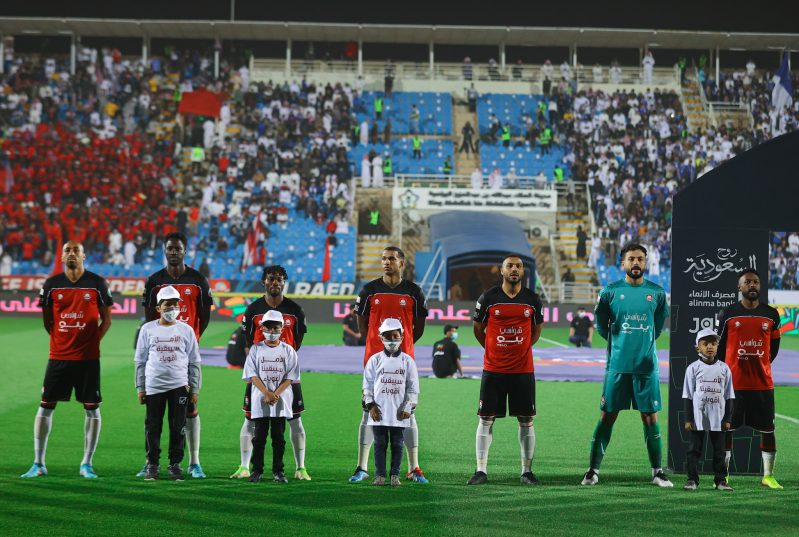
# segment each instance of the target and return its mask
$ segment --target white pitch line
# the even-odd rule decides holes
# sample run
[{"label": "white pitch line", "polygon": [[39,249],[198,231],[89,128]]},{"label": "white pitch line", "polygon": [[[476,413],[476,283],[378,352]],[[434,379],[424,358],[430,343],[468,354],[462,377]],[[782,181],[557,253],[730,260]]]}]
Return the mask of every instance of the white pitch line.
[{"label": "white pitch line", "polygon": [[779,414],[775,414],[775,417],[783,419],[791,422],[797,424],[799,424],[799,419],[797,419],[792,417]]},{"label": "white pitch line", "polygon": [[569,348],[569,345],[566,345],[554,340],[543,337],[539,337],[539,340],[547,342],[558,346],[564,348]]}]

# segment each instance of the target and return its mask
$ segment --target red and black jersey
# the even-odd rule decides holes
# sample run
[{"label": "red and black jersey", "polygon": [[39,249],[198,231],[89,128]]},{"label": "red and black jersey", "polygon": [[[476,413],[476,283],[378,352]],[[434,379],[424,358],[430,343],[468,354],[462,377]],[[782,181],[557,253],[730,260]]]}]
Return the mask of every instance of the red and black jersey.
[{"label": "red and black jersey", "polygon": [[50,359],[63,360],[97,360],[100,356],[99,320],[101,308],[108,308],[114,303],[105,280],[95,273],[87,271],[75,282],[70,281],[63,272],[47,279],[41,291],[39,304],[42,309],[51,309],[53,318],[53,324],[50,334]]},{"label": "red and black jersey", "polygon": [[495,286],[481,295],[476,304],[473,320],[486,325],[485,338],[484,371],[499,373],[532,373],[534,369],[532,357],[532,326],[544,323],[540,296],[524,286],[514,298],[509,297],[500,286]]},{"label": "red and black jersey", "polygon": [[260,328],[260,319],[270,310],[278,310],[283,316],[284,324],[280,339],[298,351],[303,336],[307,331],[304,312],[297,302],[284,297],[281,303],[275,309],[268,304],[265,297],[260,297],[247,306],[242,321],[242,328],[248,348],[265,339]]},{"label": "red and black jersey", "polygon": [[413,326],[416,318],[425,319],[428,312],[424,295],[420,287],[411,281],[403,280],[395,287],[387,286],[382,277],[366,283],[356,301],[356,313],[368,318],[368,330],[364,358],[364,366],[368,361],[370,357],[384,349],[378,330],[382,322],[388,318],[394,318],[401,321],[403,328],[403,337],[401,350],[414,358]]},{"label": "red and black jersey", "polygon": [[781,337],[779,314],[775,308],[762,303],[753,309],[747,309],[739,302],[721,311],[719,315],[717,330],[721,338],[719,345],[719,359],[724,360],[731,370],[734,390],[772,390],[774,387],[771,368],[771,358],[773,342]]},{"label": "red and black jersey", "polygon": [[[179,320],[188,324],[193,328],[198,341],[210,318],[212,299],[210,287],[207,279],[195,269],[187,266],[183,274],[178,279],[171,277],[166,268],[153,273],[146,282],[142,302],[146,312],[153,310],[157,304],[157,294],[164,287],[172,285],[182,296],[179,302],[180,310]],[[147,318],[148,321],[160,318],[160,314],[156,310],[154,318]]]}]

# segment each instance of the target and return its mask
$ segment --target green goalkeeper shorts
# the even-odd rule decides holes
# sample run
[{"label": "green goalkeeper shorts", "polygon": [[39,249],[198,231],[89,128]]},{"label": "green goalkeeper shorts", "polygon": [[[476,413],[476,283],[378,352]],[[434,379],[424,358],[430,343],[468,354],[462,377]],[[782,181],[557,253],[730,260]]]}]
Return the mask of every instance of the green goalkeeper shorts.
[{"label": "green goalkeeper shorts", "polygon": [[662,408],[662,402],[660,392],[659,380],[657,372],[646,375],[642,375],[630,373],[622,373],[606,372],[600,404],[600,410],[606,412],[616,412],[632,408],[644,413],[659,412]]}]

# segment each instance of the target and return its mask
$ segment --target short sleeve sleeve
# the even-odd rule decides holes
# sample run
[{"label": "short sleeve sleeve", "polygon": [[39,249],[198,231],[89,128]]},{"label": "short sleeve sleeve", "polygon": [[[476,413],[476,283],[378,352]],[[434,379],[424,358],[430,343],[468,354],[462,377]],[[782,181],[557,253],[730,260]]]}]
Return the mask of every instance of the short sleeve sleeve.
[{"label": "short sleeve sleeve", "polygon": [[781,338],[781,332],[780,328],[781,324],[781,320],[779,314],[776,310],[772,310],[772,319],[773,323],[770,337],[772,340]]},{"label": "short sleeve sleeve", "polygon": [[52,307],[52,302],[50,298],[50,293],[52,285],[50,279],[45,281],[45,282],[39,293],[39,302],[38,304],[40,308],[44,309],[45,307],[50,308]]},{"label": "short sleeve sleeve", "polygon": [[415,290],[415,294],[414,298],[416,303],[416,309],[415,314],[416,318],[426,319],[428,312],[426,298],[421,288],[417,286]]},{"label": "short sleeve sleeve", "polygon": [[490,305],[487,303],[488,299],[485,293],[482,293],[478,299],[475,305],[475,309],[473,317],[473,322],[486,323],[486,313]]},{"label": "short sleeve sleeve", "polygon": [[106,282],[103,278],[99,277],[96,287],[99,296],[98,301],[98,307],[111,307],[114,303],[112,295],[108,287]]},{"label": "short sleeve sleeve", "polygon": [[359,295],[356,300],[356,314],[363,316],[369,316],[370,310],[370,301],[371,291],[369,285],[366,285],[361,291]]},{"label": "short sleeve sleeve", "polygon": [[543,309],[543,304],[541,299],[539,295],[533,293],[531,303],[534,309],[534,314],[533,319],[535,325],[544,324]]}]

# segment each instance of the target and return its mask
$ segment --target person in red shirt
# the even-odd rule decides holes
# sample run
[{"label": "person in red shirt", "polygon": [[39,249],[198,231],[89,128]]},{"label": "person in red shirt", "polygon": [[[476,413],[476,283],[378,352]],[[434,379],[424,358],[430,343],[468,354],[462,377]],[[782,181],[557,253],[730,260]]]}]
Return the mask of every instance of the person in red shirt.
[{"label": "person in red shirt", "polygon": [[42,309],[44,326],[50,337],[50,355],[43,383],[41,403],[34,422],[34,464],[21,478],[34,478],[47,475],[45,460],[47,442],[52,424],[52,415],[58,401],[69,401],[73,390],[77,400],[83,404],[86,413],[84,429],[84,455],[79,472],[84,478],[98,478],[92,466],[92,459],[99,437],[101,422],[99,407],[102,400],[100,390],[100,342],[110,328],[113,299],[103,278],[84,269],[85,254],[81,243],[71,240],[63,245],[62,256],[65,267],[64,272],[48,278],[40,292],[40,305]]},{"label": "person in red shirt", "polygon": [[[367,283],[362,290],[356,302],[356,311],[360,333],[366,335],[366,343],[364,357],[364,366],[374,354],[384,351],[384,345],[379,334],[379,327],[386,318],[399,319],[403,326],[403,332],[413,337],[403,337],[402,351],[414,358],[414,344],[423,334],[428,311],[424,294],[417,284],[402,278],[405,262],[405,254],[399,247],[389,246],[382,253],[383,276]],[[369,414],[362,400],[363,415],[359,429],[359,453],[358,466],[348,481],[359,482],[368,478],[367,468],[373,437],[371,427],[367,425]],[[415,416],[411,415],[411,427],[406,428],[404,435],[406,442],[408,457],[408,470],[406,477],[418,483],[428,482],[418,464],[418,431]]]},{"label": "person in red shirt", "polygon": [[[760,447],[763,461],[763,476],[761,484],[772,489],[783,489],[773,476],[773,468],[776,455],[774,388],[771,365],[777,355],[780,344],[780,316],[776,309],[760,302],[760,277],[754,269],[746,269],[740,273],[737,286],[743,300],[723,309],[718,316],[718,330],[721,335],[719,346],[719,358],[730,367],[735,395],[731,422],[733,430],[743,426],[749,426],[761,433]],[[733,434],[729,430],[726,434],[726,462],[728,469],[732,453]]]},{"label": "person in red shirt", "polygon": [[473,328],[476,339],[485,348],[478,412],[479,420],[476,436],[476,449],[477,469],[467,484],[476,485],[487,483],[487,463],[489,450],[492,440],[492,430],[495,419],[505,417],[507,408],[511,416],[516,416],[519,424],[519,436],[522,470],[520,480],[523,485],[537,485],[539,481],[531,469],[535,446],[535,433],[532,419],[536,415],[535,398],[535,382],[532,347],[540,337],[543,325],[542,302],[537,294],[522,285],[524,274],[524,264],[519,255],[509,255],[503,260],[501,268],[502,284],[485,291],[477,301],[473,318]]}]

